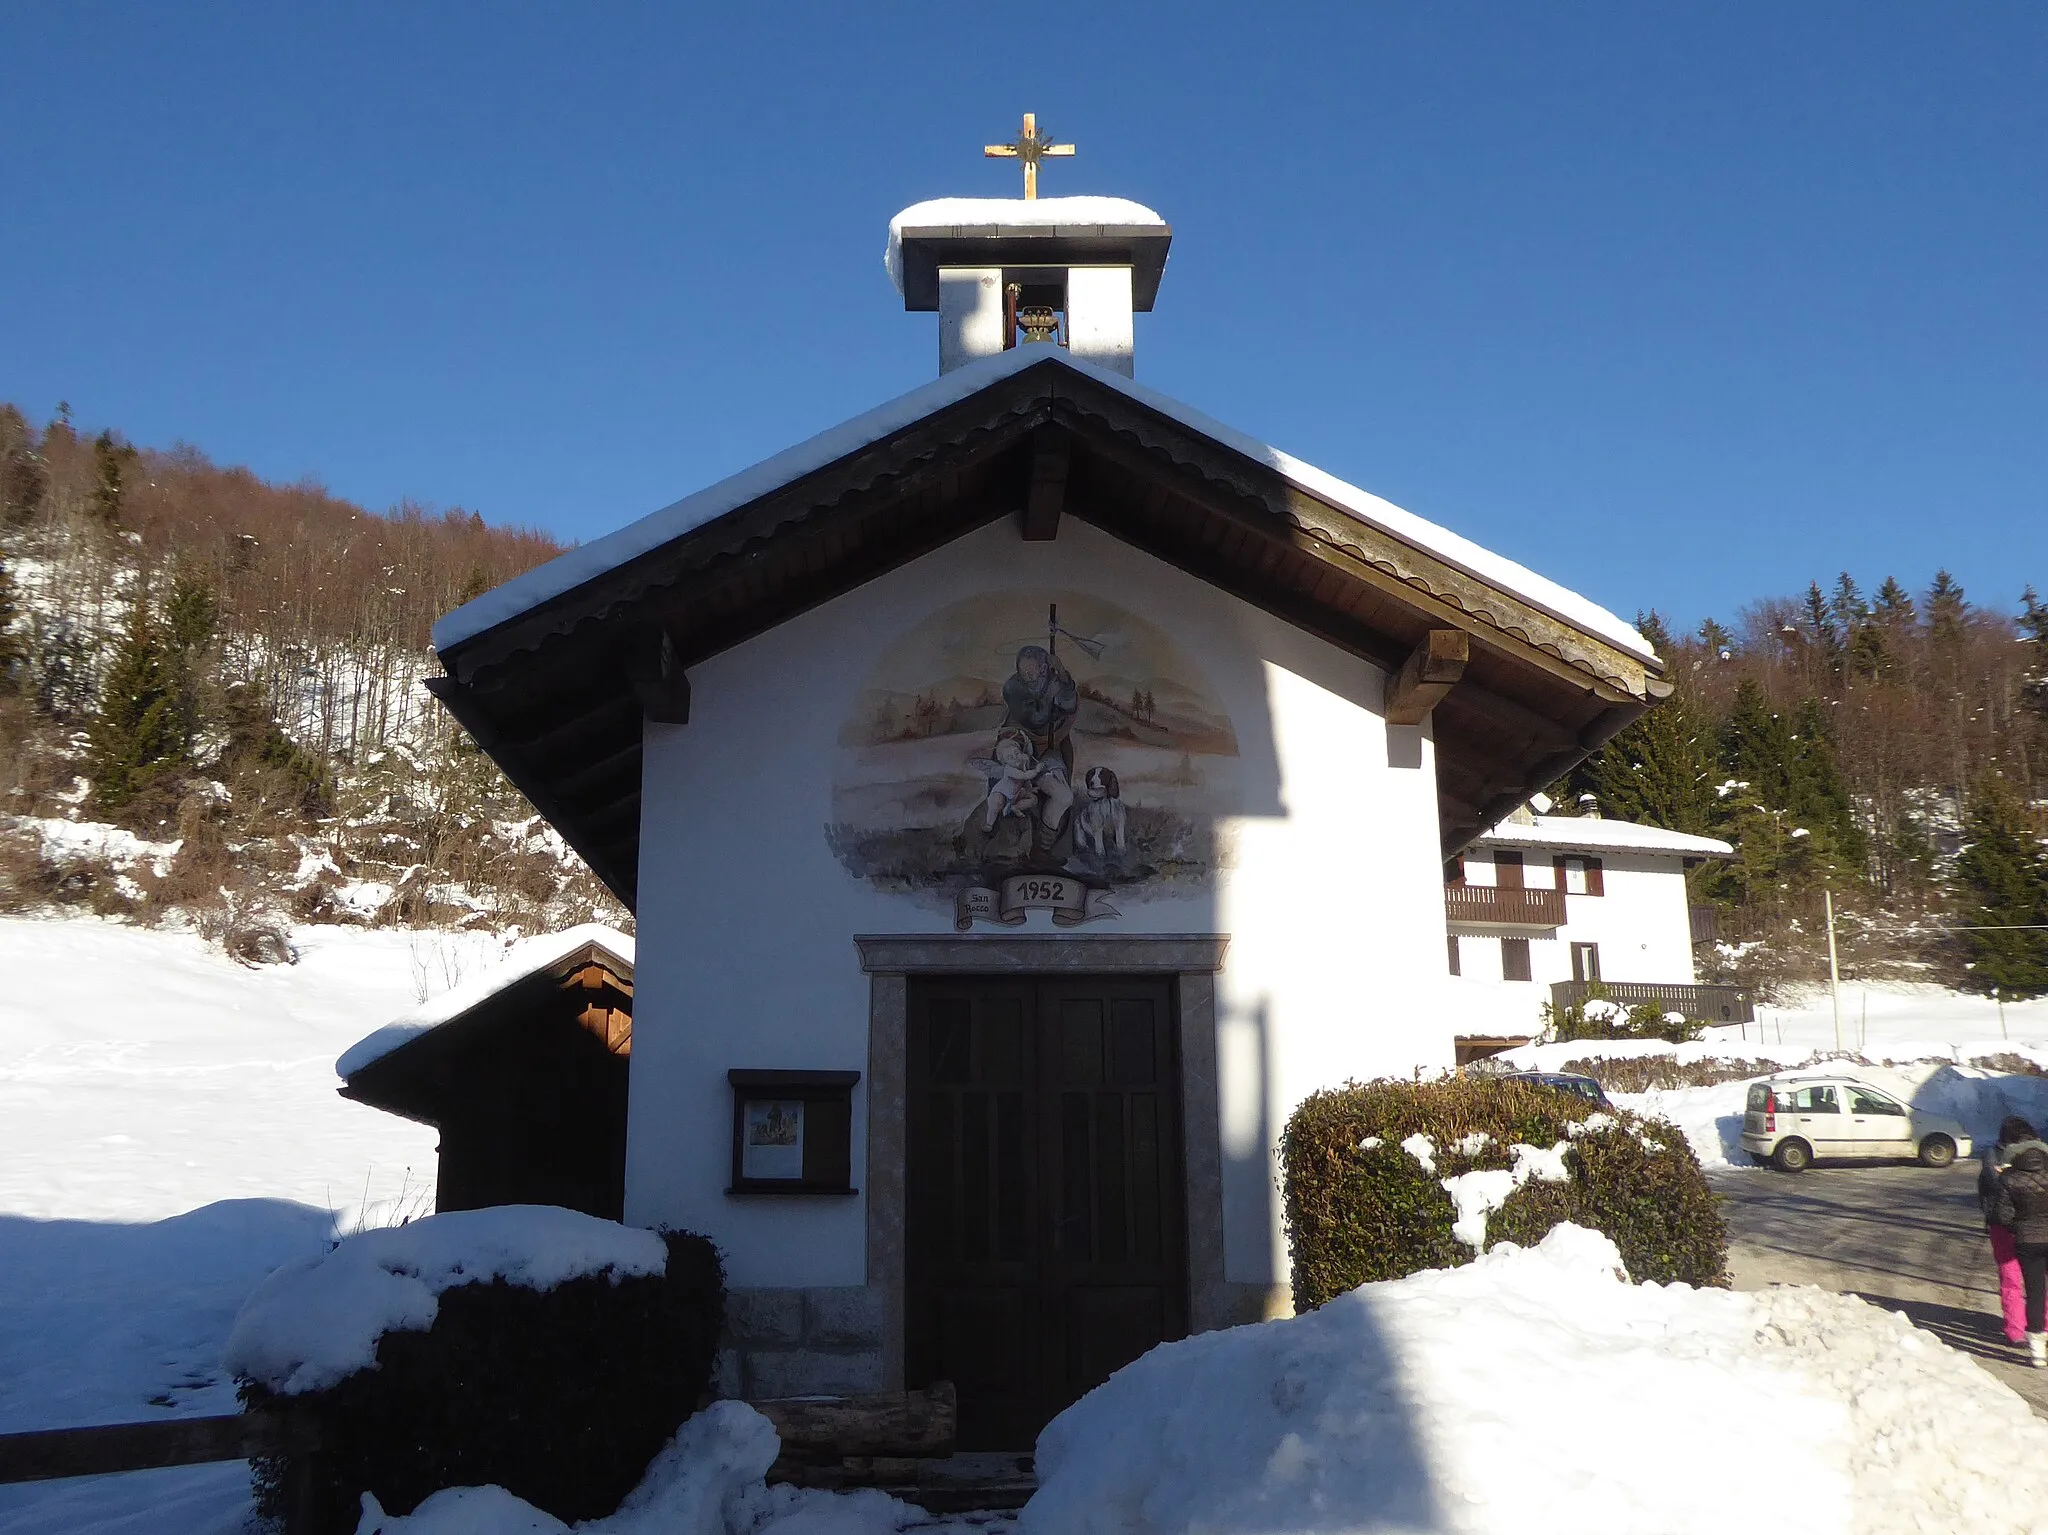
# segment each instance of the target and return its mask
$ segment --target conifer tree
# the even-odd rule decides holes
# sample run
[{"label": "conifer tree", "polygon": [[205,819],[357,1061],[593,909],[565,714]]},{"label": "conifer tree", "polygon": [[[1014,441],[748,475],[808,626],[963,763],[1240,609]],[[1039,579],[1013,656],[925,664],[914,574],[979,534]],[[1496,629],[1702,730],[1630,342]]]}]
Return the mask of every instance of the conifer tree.
[{"label": "conifer tree", "polygon": [[200,684],[205,656],[213,641],[218,622],[218,602],[211,587],[201,579],[181,574],[176,580],[165,608],[161,637],[165,681],[173,699],[180,735],[179,754],[189,755],[191,743],[201,725]]},{"label": "conifer tree", "polygon": [[93,493],[93,507],[96,515],[109,525],[118,523],[125,499],[129,470],[139,455],[134,447],[122,441],[110,431],[103,431],[94,439],[93,450],[98,480]]},{"label": "conifer tree", "polygon": [[1918,616],[1916,606],[1909,592],[1893,577],[1888,576],[1876,593],[1875,615],[1879,622],[1896,633],[1908,631],[1917,624]]},{"label": "conifer tree", "polygon": [[1724,651],[1733,652],[1734,638],[1727,629],[1714,619],[1710,617],[1703,621],[1698,632],[1701,644],[1715,657],[1719,658]]},{"label": "conifer tree", "polygon": [[1572,789],[1594,794],[1604,814],[1671,830],[1703,835],[1710,833],[1715,809],[1715,758],[1712,735],[1687,690],[1681,689],[1614,737],[1573,776]]},{"label": "conifer tree", "polygon": [[166,773],[183,765],[187,739],[179,715],[179,704],[168,669],[162,636],[151,615],[145,586],[139,590],[126,629],[102,688],[99,708],[91,723],[89,757],[98,807],[113,813],[128,807]]},{"label": "conifer tree", "polygon": [[1723,769],[1765,803],[1783,807],[1789,795],[1794,749],[1789,730],[1782,718],[1772,710],[1758,682],[1747,677],[1739,685],[1720,734],[1720,755]]},{"label": "conifer tree", "polygon": [[1818,583],[1810,583],[1805,602],[1805,627],[1807,639],[1813,644],[1818,658],[1830,674],[1840,674],[1844,649],[1844,638],[1837,624],[1832,607]]},{"label": "conifer tree", "polygon": [[1926,596],[1925,611],[1930,637],[1938,644],[1949,644],[1960,640],[1968,609],[1964,590],[1944,568],[1937,572]]},{"label": "conifer tree", "polygon": [[27,648],[15,628],[19,610],[17,590],[11,572],[4,559],[0,557],[0,692],[13,693],[20,690],[26,668]]},{"label": "conifer tree", "polygon": [[1967,961],[1970,988],[1987,993],[1995,986],[2004,997],[2030,997],[2048,994],[2048,852],[2018,796],[2002,780],[1992,776],[1981,782],[1971,797],[1963,829],[1967,842],[1955,865],[1953,895],[1959,918],[1956,940]]},{"label": "conifer tree", "polygon": [[31,520],[41,508],[47,484],[47,472],[37,447],[33,431],[19,411],[11,405],[0,405],[0,519],[17,524]]},{"label": "conifer tree", "polygon": [[1866,838],[1855,820],[1851,797],[1839,771],[1828,715],[1820,701],[1810,697],[1802,702],[1792,733],[1793,752],[1784,808],[1791,813],[1797,826],[1806,829],[1811,840],[1807,856],[1816,872],[1833,871],[1843,877],[1861,879],[1867,855]]},{"label": "conifer tree", "polygon": [[2030,646],[2030,657],[2021,681],[2022,698],[2033,711],[2048,719],[2048,607],[2041,603],[2033,587],[2029,584],[2022,593],[2022,612],[2018,619],[2022,642]]}]

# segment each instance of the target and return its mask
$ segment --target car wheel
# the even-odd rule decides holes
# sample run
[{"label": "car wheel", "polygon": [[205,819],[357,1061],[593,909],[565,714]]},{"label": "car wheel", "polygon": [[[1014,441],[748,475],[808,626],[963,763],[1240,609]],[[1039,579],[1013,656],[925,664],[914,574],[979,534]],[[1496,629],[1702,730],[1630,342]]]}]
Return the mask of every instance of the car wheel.
[{"label": "car wheel", "polygon": [[1932,1168],[1944,1168],[1952,1164],[1957,1154],[1955,1143],[1945,1135],[1935,1134],[1928,1137],[1920,1144],[1919,1159],[1922,1165]]},{"label": "car wheel", "polygon": [[1780,1142],[1771,1155],[1771,1161],[1778,1170],[1788,1173],[1797,1173],[1806,1169],[1812,1161],[1811,1149],[1805,1142],[1797,1139],[1787,1139]]}]

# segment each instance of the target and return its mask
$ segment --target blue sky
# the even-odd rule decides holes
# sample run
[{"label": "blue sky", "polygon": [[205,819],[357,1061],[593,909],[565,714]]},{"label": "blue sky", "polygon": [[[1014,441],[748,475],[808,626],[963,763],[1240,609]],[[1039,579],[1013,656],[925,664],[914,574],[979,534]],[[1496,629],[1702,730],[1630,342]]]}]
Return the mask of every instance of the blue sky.
[{"label": "blue sky", "polygon": [[1177,233],[1157,313],[1139,321],[1139,378],[1631,614],[1653,605],[1686,625],[1848,568],[1868,587],[1894,573],[1916,589],[1945,564],[1978,600],[2011,607],[2023,582],[2048,584],[2048,8],[2035,3],[1632,4],[1085,6],[19,6],[8,14],[0,90],[0,397],[162,446],[181,439],[273,478],[309,477],[376,508],[406,497],[588,539],[927,379],[936,370],[934,317],[904,314],[880,266],[888,216],[930,195],[1015,195],[1015,167],[979,156],[1029,109],[1080,154],[1045,170],[1045,191],[1124,194],[1160,209]]}]

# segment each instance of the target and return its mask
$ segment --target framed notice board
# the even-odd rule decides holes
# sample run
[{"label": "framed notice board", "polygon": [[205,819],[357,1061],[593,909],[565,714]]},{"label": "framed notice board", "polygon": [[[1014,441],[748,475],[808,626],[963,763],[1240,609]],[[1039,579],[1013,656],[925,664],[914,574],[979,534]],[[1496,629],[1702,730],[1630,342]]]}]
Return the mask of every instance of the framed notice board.
[{"label": "framed notice board", "polygon": [[857,1192],[851,1185],[851,1094],[861,1075],[856,1071],[734,1070],[727,1072],[733,1099],[733,1136],[729,1195],[849,1195]]}]

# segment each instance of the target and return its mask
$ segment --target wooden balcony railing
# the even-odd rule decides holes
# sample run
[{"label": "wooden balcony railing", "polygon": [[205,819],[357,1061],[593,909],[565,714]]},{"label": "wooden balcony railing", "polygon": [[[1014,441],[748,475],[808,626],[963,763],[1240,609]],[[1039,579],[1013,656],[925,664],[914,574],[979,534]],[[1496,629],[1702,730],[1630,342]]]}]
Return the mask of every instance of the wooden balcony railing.
[{"label": "wooden balcony railing", "polygon": [[1561,926],[1566,919],[1566,897],[1563,891],[1552,889],[1524,889],[1469,885],[1450,885],[1445,887],[1446,916],[1450,922],[1457,923],[1549,929]]},{"label": "wooden balcony railing", "polygon": [[1724,985],[1564,981],[1551,984],[1552,1006],[1561,1011],[1596,993],[1625,1008],[1651,1002],[1666,1011],[1680,1011],[1687,1019],[1712,1023],[1746,1023],[1754,1020],[1754,1002],[1747,989]]}]

